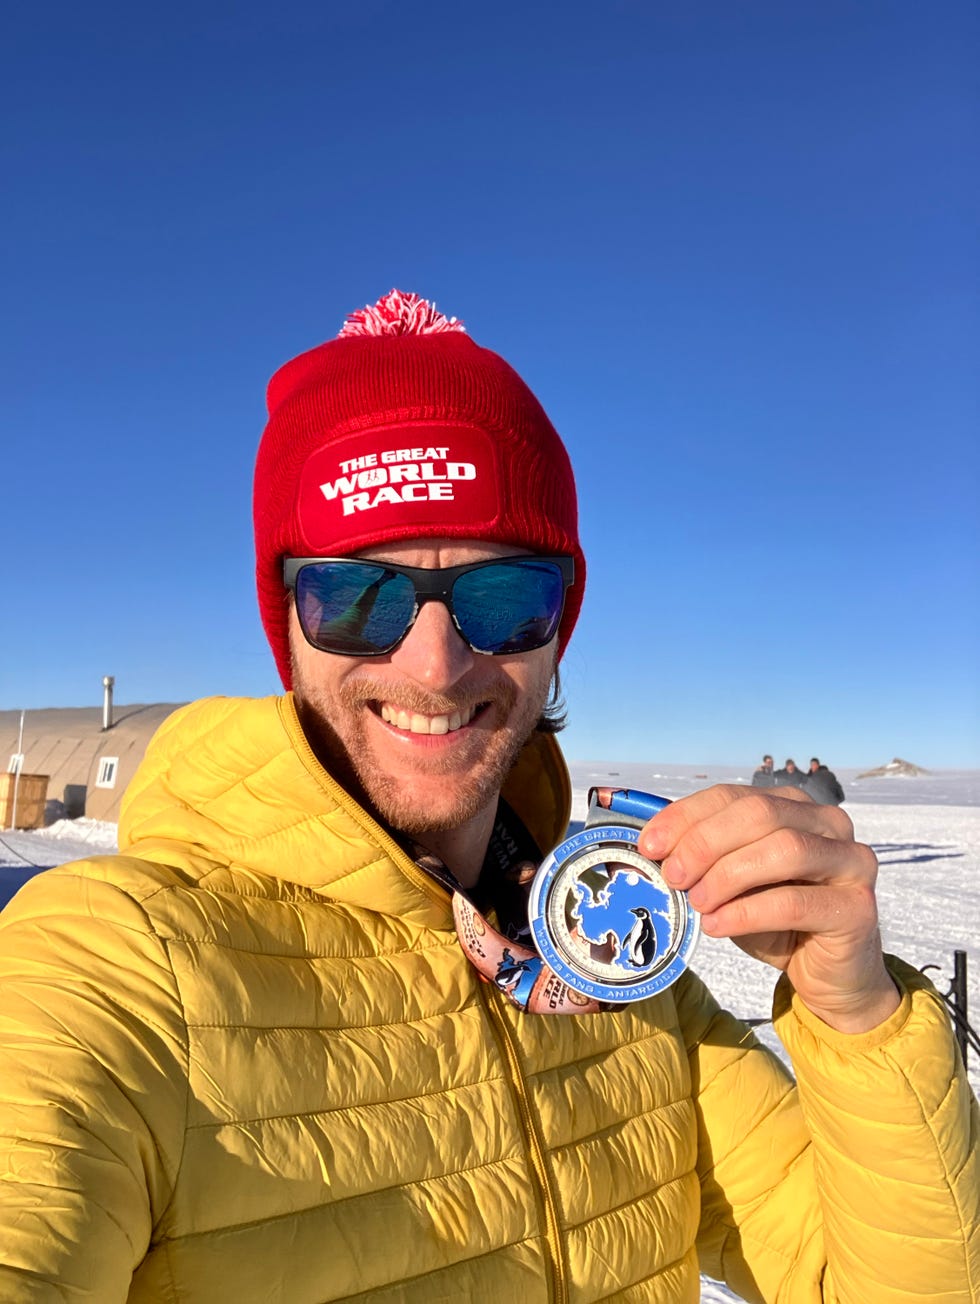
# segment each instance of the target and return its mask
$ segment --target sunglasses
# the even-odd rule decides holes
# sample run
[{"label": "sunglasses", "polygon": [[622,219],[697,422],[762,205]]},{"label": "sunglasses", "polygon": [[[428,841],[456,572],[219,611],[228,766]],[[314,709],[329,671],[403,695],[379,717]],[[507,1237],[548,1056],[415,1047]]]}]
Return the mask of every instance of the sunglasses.
[{"label": "sunglasses", "polygon": [[286,558],[283,564],[284,585],[294,592],[298,617],[305,639],[318,650],[349,656],[378,656],[392,651],[408,634],[424,601],[441,601],[448,609],[458,633],[473,651],[491,656],[526,652],[545,646],[557,633],[564,605],[565,592],[574,580],[572,557],[516,556],[436,569],[406,567],[390,563],[354,558]]}]

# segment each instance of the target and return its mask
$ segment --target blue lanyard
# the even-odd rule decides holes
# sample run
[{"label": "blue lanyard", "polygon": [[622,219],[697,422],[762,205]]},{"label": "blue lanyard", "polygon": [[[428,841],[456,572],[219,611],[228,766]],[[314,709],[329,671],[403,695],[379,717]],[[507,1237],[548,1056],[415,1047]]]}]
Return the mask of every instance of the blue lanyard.
[{"label": "blue lanyard", "polygon": [[604,812],[608,811],[636,822],[643,824],[671,803],[669,799],[637,790],[617,788],[596,788],[591,789],[589,793],[589,814],[586,826],[593,827],[602,822]]}]

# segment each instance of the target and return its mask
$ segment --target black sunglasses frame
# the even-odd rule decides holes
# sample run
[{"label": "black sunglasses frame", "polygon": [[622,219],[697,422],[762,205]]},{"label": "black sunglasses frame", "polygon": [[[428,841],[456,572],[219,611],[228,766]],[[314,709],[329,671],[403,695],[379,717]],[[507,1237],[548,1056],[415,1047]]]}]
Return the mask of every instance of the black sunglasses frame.
[{"label": "black sunglasses frame", "polygon": [[[415,610],[403,633],[389,646],[377,650],[352,653],[338,652],[333,655],[363,656],[367,657],[388,655],[401,643],[414,625],[424,603],[437,600],[446,606],[457,632],[471,650],[481,655],[519,655],[537,648],[528,648],[519,653],[486,651],[473,647],[460,628],[452,602],[452,588],[462,574],[503,563],[550,563],[560,568],[563,585],[562,609],[559,615],[559,623],[564,609],[565,594],[574,581],[574,558],[564,555],[544,556],[537,554],[518,554],[511,556],[497,557],[446,568],[416,568],[368,557],[287,557],[283,559],[283,578],[286,588],[295,595],[299,572],[306,566],[322,563],[360,563],[379,566],[409,579],[414,588]],[[300,624],[307,642],[318,651],[325,651],[307,633],[301,619]]]}]

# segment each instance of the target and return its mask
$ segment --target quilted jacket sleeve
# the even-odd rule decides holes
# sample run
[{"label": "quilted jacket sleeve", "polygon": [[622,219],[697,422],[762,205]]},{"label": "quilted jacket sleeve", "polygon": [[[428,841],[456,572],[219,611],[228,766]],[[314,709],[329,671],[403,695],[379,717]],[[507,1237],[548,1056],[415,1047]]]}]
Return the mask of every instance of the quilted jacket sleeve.
[{"label": "quilted jacket sleeve", "polygon": [[824,1290],[828,1300],[931,1301],[959,1304],[980,1299],[980,1110],[968,1083],[943,1003],[930,983],[915,969],[889,957],[889,969],[904,993],[900,1009],[877,1030],[855,1038],[836,1033],[805,1009],[784,980],[776,991],[776,1027],[793,1060],[804,1117],[813,1145],[827,1259]]},{"label": "quilted jacket sleeve", "polygon": [[776,993],[775,1023],[797,1071],[798,1091],[778,1062],[694,984],[685,991],[690,1061],[697,1099],[703,1211],[698,1245],[704,1272],[725,1280],[748,1299],[804,1304],[819,1301],[895,1304],[941,1300],[946,1304],[968,1304],[980,1297],[980,1172],[977,1102],[970,1091],[942,1002],[926,979],[900,961],[888,962],[904,994],[899,1010],[882,1027],[862,1036],[839,1035],[809,1013],[782,979]]},{"label": "quilted jacket sleeve", "polygon": [[98,862],[90,863],[86,877],[70,866],[32,879],[0,916],[0,1298],[8,1304],[82,1300],[110,1304],[127,1299],[132,1273],[146,1252],[152,1229],[167,1204],[179,1158],[185,1112],[186,1040],[173,976],[165,951],[137,900],[99,879]]}]

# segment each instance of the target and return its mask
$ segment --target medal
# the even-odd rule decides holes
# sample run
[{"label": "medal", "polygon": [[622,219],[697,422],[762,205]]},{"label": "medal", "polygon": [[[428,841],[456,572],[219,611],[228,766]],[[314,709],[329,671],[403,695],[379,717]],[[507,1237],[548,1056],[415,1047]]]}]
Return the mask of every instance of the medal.
[{"label": "medal", "polygon": [[625,789],[592,789],[589,814],[584,829],[566,839],[545,858],[533,879],[529,901],[529,919],[534,943],[543,961],[571,990],[600,1003],[624,1004],[659,993],[674,982],[688,965],[699,935],[699,918],[684,893],[667,885],[658,866],[637,851],[639,832],[650,817],[669,803],[662,797]]},{"label": "medal", "polygon": [[674,982],[687,967],[699,934],[699,918],[684,893],[668,886],[657,865],[637,850],[639,832],[650,818],[669,803],[667,799],[633,790],[600,788],[590,791],[590,809],[584,828],[558,845],[533,873],[528,900],[528,924],[534,949],[498,931],[459,888],[453,891],[452,906],[460,947],[481,975],[521,1009],[542,1014],[590,1014],[657,994]]}]

